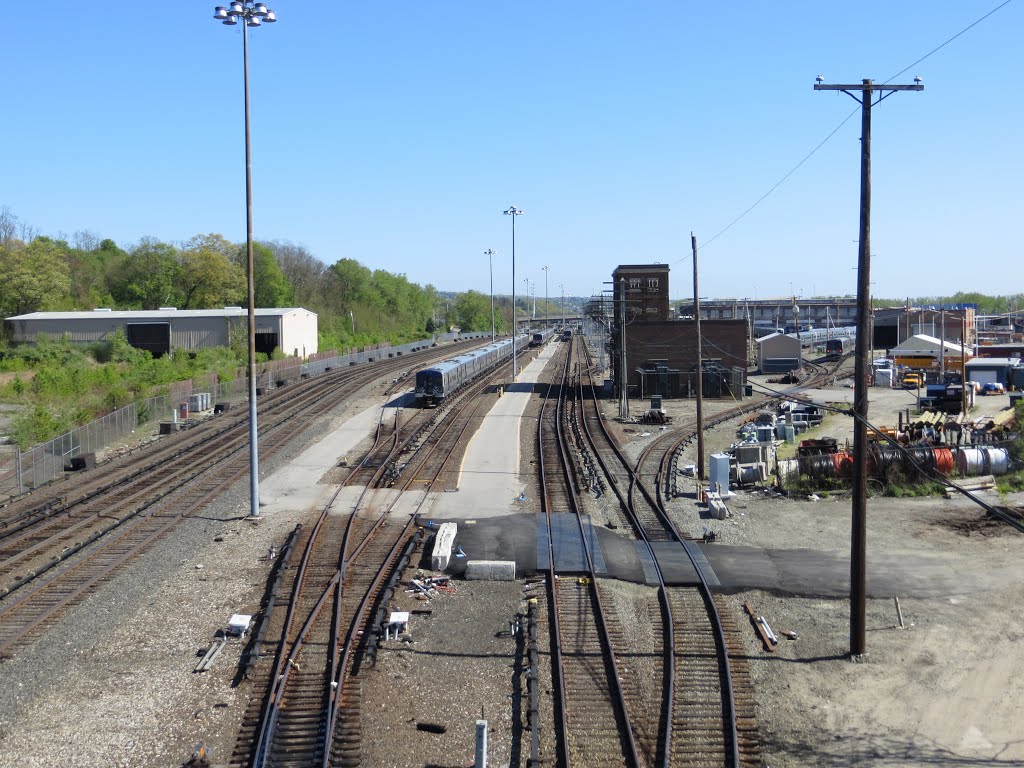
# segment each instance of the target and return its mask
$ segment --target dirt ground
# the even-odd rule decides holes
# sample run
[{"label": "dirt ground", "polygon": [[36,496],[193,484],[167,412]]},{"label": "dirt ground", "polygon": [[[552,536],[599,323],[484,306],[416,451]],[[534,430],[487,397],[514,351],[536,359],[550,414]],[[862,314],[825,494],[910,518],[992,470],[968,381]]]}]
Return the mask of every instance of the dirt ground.
[{"label": "dirt ground", "polygon": [[[1024,692],[1015,682],[1024,671],[1024,621],[1019,617],[1024,600],[1024,535],[1005,525],[984,521],[983,510],[964,499],[919,498],[911,499],[874,498],[868,507],[868,549],[867,654],[854,661],[849,655],[850,599],[823,587],[796,594],[751,589],[728,596],[745,627],[766,766],[1024,765],[1024,740],[1020,727]],[[711,521],[691,497],[674,503],[674,514],[692,529],[705,524],[718,531],[721,543],[775,551],[802,550],[835,554],[849,562],[851,503],[847,495],[816,501],[794,500],[754,491],[731,499],[732,520]],[[913,404],[912,392],[871,389],[870,419],[876,424],[896,426],[898,412]],[[796,640],[783,637],[772,652],[766,651],[741,607],[748,601],[778,634],[796,632]],[[852,404],[852,389],[841,379],[835,386],[809,393],[818,402]],[[835,414],[818,432],[841,440],[852,439],[852,418]],[[735,439],[734,424],[713,429],[706,439],[708,453],[726,448]],[[1008,397],[979,398],[972,415],[995,415],[1008,408]],[[1008,495],[982,494],[989,503],[1024,505],[1024,494]],[[665,408],[681,417],[693,411],[692,402],[667,400]],[[900,628],[894,597],[899,597],[905,627]]]},{"label": "dirt ground", "polygon": [[[842,593],[827,588],[742,590],[728,596],[739,622],[744,622],[767,766],[1024,766],[1024,742],[1019,725],[1024,705],[1023,673],[1024,536],[1002,525],[983,523],[980,511],[965,500],[922,499],[873,499],[868,511],[869,587],[866,657],[849,659],[849,606]],[[231,645],[211,673],[193,674],[197,654],[228,614],[256,609],[269,565],[264,556],[305,514],[266,518],[258,525],[244,520],[246,490],[240,487],[221,502],[219,519],[196,521],[196,529],[158,548],[152,560],[95,595],[45,639],[0,665],[0,767],[112,765],[151,768],[181,765],[197,741],[205,740],[219,765],[227,761],[250,690],[230,684],[242,648]],[[380,657],[398,701],[372,698],[378,730],[368,745],[368,765],[468,765],[470,724],[482,708],[494,727],[492,765],[525,765],[525,750],[507,730],[522,714],[513,695],[518,673],[515,643],[501,634],[512,614],[523,609],[523,583],[508,585],[470,585],[432,605],[432,616],[418,616],[412,642],[386,645]],[[691,497],[676,499],[671,512],[692,529],[713,524],[724,546],[749,547],[751,552],[807,552],[808,563],[820,552],[845,557],[850,548],[850,502],[842,496],[808,502],[753,491],[731,500],[732,519],[710,522]],[[740,609],[748,601],[779,632],[796,632],[768,653]],[[872,416],[891,425],[908,395],[895,392],[872,398]],[[417,722],[435,722],[449,708],[459,723],[444,735],[418,730]],[[707,452],[729,447],[736,425],[723,425],[707,435]],[[821,394],[830,402],[852,401],[852,391],[841,382]],[[349,405],[330,425],[335,428],[369,402]],[[405,739],[422,741],[422,750],[387,751]],[[678,415],[693,407],[692,401],[668,401],[665,406]],[[635,447],[651,439],[638,429],[626,434]],[[1024,496],[1003,498],[992,493],[991,500],[1024,505]],[[899,596],[905,627],[899,628],[893,596]],[[840,439],[844,416],[828,425]],[[995,399],[983,401],[986,412],[996,409]]]}]

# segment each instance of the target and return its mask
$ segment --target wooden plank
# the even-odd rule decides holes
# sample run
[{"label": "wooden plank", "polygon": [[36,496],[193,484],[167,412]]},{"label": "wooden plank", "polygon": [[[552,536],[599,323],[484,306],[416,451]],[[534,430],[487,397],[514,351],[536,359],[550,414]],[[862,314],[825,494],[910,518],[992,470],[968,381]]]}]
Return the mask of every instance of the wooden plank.
[{"label": "wooden plank", "polygon": [[775,648],[764,628],[758,620],[757,615],[752,606],[749,602],[745,602],[743,607],[748,615],[752,624],[757,631],[763,643],[765,650],[773,652]]}]

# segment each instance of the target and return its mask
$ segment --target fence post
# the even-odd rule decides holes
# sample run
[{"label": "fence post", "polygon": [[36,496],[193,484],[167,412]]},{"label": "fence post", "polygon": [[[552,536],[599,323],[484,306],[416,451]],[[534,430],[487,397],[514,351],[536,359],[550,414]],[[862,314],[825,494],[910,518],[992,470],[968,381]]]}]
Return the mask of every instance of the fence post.
[{"label": "fence post", "polygon": [[486,720],[476,720],[476,735],[475,768],[486,768],[487,764],[487,726],[488,724]]}]

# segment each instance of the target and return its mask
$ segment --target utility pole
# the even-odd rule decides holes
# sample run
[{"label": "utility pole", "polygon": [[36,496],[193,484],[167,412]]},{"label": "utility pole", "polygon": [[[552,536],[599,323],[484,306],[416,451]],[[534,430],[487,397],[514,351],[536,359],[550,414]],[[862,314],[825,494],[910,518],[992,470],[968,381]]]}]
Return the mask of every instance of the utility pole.
[{"label": "utility pole", "polygon": [[545,274],[545,292],[544,315],[545,319],[544,326],[545,328],[549,327],[550,323],[549,317],[550,311],[548,300],[548,280],[549,266],[543,266],[542,268]]},{"label": "utility pole", "polygon": [[946,349],[945,320],[945,311],[943,306],[940,310],[940,321],[941,325],[940,330],[940,346],[941,350],[940,365],[940,383],[945,384],[946,380],[945,376],[946,370],[945,363]]},{"label": "utility pole", "polygon": [[[855,657],[866,653],[866,541],[867,459],[868,375],[872,363],[868,360],[871,328],[870,269],[871,157],[871,110],[873,95],[878,94],[878,102],[897,91],[920,91],[924,89],[919,77],[913,85],[874,84],[871,79],[864,79],[861,85],[824,85],[819,75],[813,90],[840,90],[862,105],[860,212],[857,303],[858,307],[855,347],[853,480],[852,504],[850,654]],[[859,90],[860,97],[853,94]]]},{"label": "utility pole", "polygon": [[698,257],[696,236],[691,231],[691,240],[693,264],[694,313],[696,333],[697,368],[696,381],[697,453],[697,478],[702,481],[705,479],[704,464],[703,390],[703,368],[698,275]]},{"label": "utility pole", "polygon": [[619,415],[622,420],[629,417],[628,396],[628,384],[625,323],[626,313],[626,283],[625,278],[620,278],[619,289],[619,298],[620,304],[619,311],[620,333],[620,356],[619,375],[620,398]]},{"label": "utility pole", "polygon": [[503,212],[503,214],[512,216],[512,305],[511,309],[512,313],[512,383],[516,382],[517,374],[517,356],[516,341],[518,333],[516,314],[515,289],[515,218],[524,212],[513,205]]},{"label": "utility pole", "polygon": [[966,309],[963,309],[961,319],[961,373],[962,395],[962,414],[965,420],[968,413],[967,378],[966,377]]},{"label": "utility pole", "polygon": [[494,299],[493,284],[493,255],[495,255],[495,251],[489,248],[489,249],[483,253],[489,257],[490,289],[490,301],[491,323],[491,342],[494,343],[496,338],[495,329]]}]

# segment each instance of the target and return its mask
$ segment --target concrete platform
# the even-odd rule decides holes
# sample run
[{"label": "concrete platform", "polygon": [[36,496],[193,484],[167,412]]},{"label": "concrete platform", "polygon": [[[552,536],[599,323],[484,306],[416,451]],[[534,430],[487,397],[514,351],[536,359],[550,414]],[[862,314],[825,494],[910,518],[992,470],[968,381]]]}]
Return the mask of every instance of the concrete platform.
[{"label": "concrete platform", "polygon": [[465,452],[457,484],[459,491],[433,494],[424,514],[433,519],[478,519],[507,515],[512,512],[529,509],[536,512],[537,504],[531,500],[518,501],[526,486],[519,476],[520,432],[523,414],[544,367],[556,353],[556,345],[548,344],[540,354],[521,371],[515,385],[508,388],[484,417]]},{"label": "concrete platform", "polygon": [[320,479],[369,434],[377,425],[382,405],[375,405],[358,414],[308,448],[285,466],[260,481],[261,513],[266,514],[278,514],[291,511],[304,511],[323,504],[336,489],[336,485],[320,484]]}]

